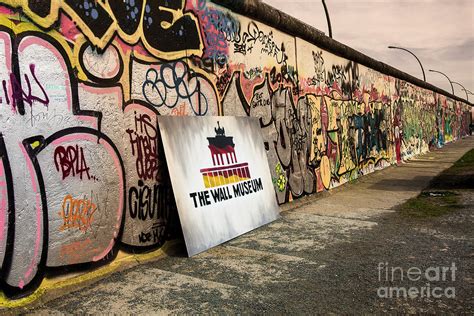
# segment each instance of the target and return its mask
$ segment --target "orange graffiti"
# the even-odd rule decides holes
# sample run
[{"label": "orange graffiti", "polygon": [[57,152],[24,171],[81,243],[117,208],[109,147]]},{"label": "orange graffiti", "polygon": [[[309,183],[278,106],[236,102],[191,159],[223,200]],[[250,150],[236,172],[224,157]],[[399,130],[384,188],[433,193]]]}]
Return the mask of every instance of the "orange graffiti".
[{"label": "orange graffiti", "polygon": [[88,239],[87,240],[74,242],[66,245],[62,245],[60,251],[60,256],[64,258],[70,264],[80,263],[83,258],[85,253],[90,253],[95,254],[101,250],[97,248],[93,248],[93,244],[92,240]]},{"label": "orange graffiti", "polygon": [[92,202],[92,199],[74,199],[71,195],[67,195],[63,200],[62,209],[59,214],[63,219],[64,223],[60,228],[61,231],[71,228],[77,228],[83,232],[86,232],[91,225],[93,218],[93,214],[96,212],[97,208],[96,204]]}]

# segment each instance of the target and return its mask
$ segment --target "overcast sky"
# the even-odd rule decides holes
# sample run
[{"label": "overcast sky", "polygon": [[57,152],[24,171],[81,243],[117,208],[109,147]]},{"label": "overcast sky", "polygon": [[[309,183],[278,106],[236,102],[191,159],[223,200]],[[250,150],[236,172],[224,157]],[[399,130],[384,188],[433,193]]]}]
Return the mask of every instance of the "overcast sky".
[{"label": "overcast sky", "polygon": [[[451,92],[451,87],[447,79],[442,75],[427,71],[433,69],[446,73],[451,80],[461,83],[466,89],[474,93],[474,0],[326,0],[332,25],[333,38],[369,56],[384,62],[421,79],[423,78],[419,64],[410,54],[400,50],[388,49],[389,45],[405,47],[415,53],[421,61],[425,69],[427,81],[447,91]],[[265,2],[307,23],[328,34],[327,22],[321,0],[262,0]],[[455,94],[461,97],[466,97],[460,86],[454,85]],[[474,102],[474,95],[469,95],[469,101]]]}]

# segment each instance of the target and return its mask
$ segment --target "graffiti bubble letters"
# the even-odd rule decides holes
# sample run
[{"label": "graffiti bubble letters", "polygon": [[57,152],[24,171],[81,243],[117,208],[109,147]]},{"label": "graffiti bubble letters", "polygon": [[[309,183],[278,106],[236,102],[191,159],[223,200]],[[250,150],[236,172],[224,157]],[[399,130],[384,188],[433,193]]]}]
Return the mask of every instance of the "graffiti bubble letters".
[{"label": "graffiti bubble letters", "polygon": [[63,180],[70,176],[74,177],[78,176],[82,181],[83,177],[83,173],[89,181],[91,179],[96,180],[95,177],[90,175],[89,171],[90,169],[87,165],[84,155],[83,148],[76,145],[74,146],[67,146],[67,148],[62,146],[58,146],[55,150],[54,155],[54,159],[56,170],[61,172]]},{"label": "graffiti bubble letters", "polygon": [[164,106],[169,108],[173,108],[181,101],[188,101],[195,115],[206,115],[209,107],[208,101],[205,95],[201,89],[201,82],[198,76],[183,62],[179,61],[175,63],[165,64],[161,65],[159,72],[154,68],[150,68],[147,72],[142,88],[143,95],[148,103],[158,108]]},{"label": "graffiti bubble letters", "polygon": [[60,12],[64,11],[67,15],[73,18],[78,27],[92,44],[102,49],[106,47],[112,37],[117,32],[121,39],[130,44],[135,44],[140,39],[148,51],[155,56],[174,58],[182,57],[189,53],[201,54],[203,47],[196,17],[193,13],[184,11],[185,1],[151,0],[96,1],[90,0],[75,1],[71,0],[58,1],[46,0],[31,0],[27,1],[13,1],[13,6],[22,8],[23,12],[34,22],[43,28],[50,28],[55,22],[60,21]]},{"label": "graffiti bubble letters", "polygon": [[157,141],[158,137],[157,133],[156,122],[153,123],[149,115],[145,114],[138,114],[135,111],[135,130],[127,129],[126,131],[129,136],[130,142],[132,149],[132,154],[136,159],[136,168],[139,178],[143,180],[154,179],[158,181],[158,168]]},{"label": "graffiti bubble letters", "polygon": [[85,198],[83,199],[74,199],[71,195],[67,195],[64,199],[62,204],[62,208],[59,214],[63,220],[63,224],[60,228],[61,231],[72,228],[77,228],[84,233],[88,230],[92,223],[93,219],[93,215],[97,210],[96,204],[92,202],[92,198],[90,199]]}]

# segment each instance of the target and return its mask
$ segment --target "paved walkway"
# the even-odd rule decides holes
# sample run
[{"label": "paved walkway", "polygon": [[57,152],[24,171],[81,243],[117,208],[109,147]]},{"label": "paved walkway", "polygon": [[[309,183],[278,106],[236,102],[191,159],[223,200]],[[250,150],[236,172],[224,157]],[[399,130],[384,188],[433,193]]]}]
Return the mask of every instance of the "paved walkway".
[{"label": "paved walkway", "polygon": [[[297,202],[289,207],[298,206],[283,213],[280,220],[191,258],[185,257],[184,246],[176,247],[168,257],[116,273],[92,285],[48,303],[36,312],[47,313],[153,313],[160,312],[183,313],[209,312],[226,313],[296,313],[333,312],[337,313],[399,311],[432,311],[469,312],[474,302],[472,276],[474,251],[472,230],[474,201],[469,202],[463,210],[450,217],[448,222],[412,222],[402,218],[392,208],[419,193],[436,174],[449,167],[466,152],[474,147],[474,136],[422,156],[405,164],[379,171],[322,197],[305,199],[306,203]],[[453,262],[457,263],[456,299],[419,298],[415,299],[382,299],[377,297],[377,289],[384,284],[378,277],[378,262],[388,262],[389,266],[411,267],[448,266]],[[394,286],[401,286],[395,281]]]}]

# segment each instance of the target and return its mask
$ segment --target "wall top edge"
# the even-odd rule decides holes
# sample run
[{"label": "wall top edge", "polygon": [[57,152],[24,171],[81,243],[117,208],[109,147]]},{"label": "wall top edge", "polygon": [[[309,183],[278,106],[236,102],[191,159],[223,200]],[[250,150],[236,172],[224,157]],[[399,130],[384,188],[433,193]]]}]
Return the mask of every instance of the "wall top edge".
[{"label": "wall top edge", "polygon": [[225,7],[235,12],[257,20],[286,33],[292,36],[298,37],[332,53],[339,56],[356,62],[384,74],[409,82],[422,88],[428,89],[446,96],[455,100],[463,102],[474,107],[474,104],[464,99],[400,70],[366,55],[356,50],[325,35],[325,33],[259,0],[210,0],[216,4]]}]

